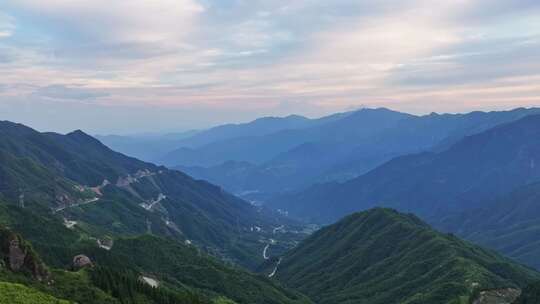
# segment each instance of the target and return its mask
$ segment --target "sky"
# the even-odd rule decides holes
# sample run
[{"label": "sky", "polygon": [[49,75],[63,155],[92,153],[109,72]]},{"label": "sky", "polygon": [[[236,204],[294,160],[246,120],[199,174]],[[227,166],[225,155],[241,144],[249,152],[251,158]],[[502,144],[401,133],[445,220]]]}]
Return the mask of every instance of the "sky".
[{"label": "sky", "polygon": [[40,130],[64,132],[77,129],[99,134],[179,131],[230,122],[248,121],[262,116],[285,116],[293,113],[313,117],[364,107],[385,107],[410,113],[461,112],[540,106],[540,0],[528,0],[218,0],[1,0],[0,8],[0,119],[24,123]]}]

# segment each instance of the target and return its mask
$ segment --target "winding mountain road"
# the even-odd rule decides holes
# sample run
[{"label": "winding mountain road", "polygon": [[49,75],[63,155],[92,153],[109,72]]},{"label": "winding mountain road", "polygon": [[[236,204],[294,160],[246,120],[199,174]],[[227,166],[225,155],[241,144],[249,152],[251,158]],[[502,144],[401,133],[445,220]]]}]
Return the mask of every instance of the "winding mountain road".
[{"label": "winding mountain road", "polygon": [[282,260],[282,258],[280,258],[277,263],[273,271],[273,272],[268,275],[269,278],[274,277],[277,272],[279,266]]},{"label": "winding mountain road", "polygon": [[268,254],[267,256],[267,251],[270,245],[271,244],[267,244],[264,249],[263,252],[263,258],[266,260],[270,259],[269,258]]},{"label": "winding mountain road", "polygon": [[151,210],[156,204],[167,198],[164,194],[161,193],[157,196],[159,197],[155,200],[150,201],[150,203],[148,204],[146,203],[140,204],[140,206],[147,210]]},{"label": "winding mountain road", "polygon": [[64,207],[59,207],[54,210],[54,213],[64,210],[68,208],[78,207],[81,206],[96,202],[100,199],[98,198],[91,198],[93,199],[89,199],[82,201],[82,202],[69,205],[63,206]]}]

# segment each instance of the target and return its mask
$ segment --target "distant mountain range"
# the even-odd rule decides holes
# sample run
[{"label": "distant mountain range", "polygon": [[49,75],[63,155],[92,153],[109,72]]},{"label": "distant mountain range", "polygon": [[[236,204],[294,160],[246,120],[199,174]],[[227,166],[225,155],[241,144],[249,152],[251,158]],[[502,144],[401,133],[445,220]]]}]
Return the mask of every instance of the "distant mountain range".
[{"label": "distant mountain range", "polygon": [[[292,115],[284,117],[263,117],[247,123],[235,124],[227,124],[211,128],[200,132],[179,142],[178,147],[198,148],[216,142],[222,142],[230,139],[255,136],[262,136],[286,130],[307,128],[324,122],[324,120],[312,120],[302,116],[296,115]],[[325,120],[331,120],[330,117]],[[175,153],[173,150],[171,154]]]},{"label": "distant mountain range", "polygon": [[[497,290],[498,301],[480,303],[511,303],[519,294],[519,289],[538,279],[540,274],[489,251],[461,240],[452,235],[442,234],[432,229],[414,215],[402,214],[392,210],[377,208],[363,212],[350,215],[339,221],[318,231],[279,259],[268,264],[268,271],[274,271],[277,279],[308,295],[317,303],[367,303],[371,304],[402,303],[473,303],[480,294],[480,290]],[[510,301],[501,300],[510,297]]]},{"label": "distant mountain range", "polygon": [[222,125],[205,130],[196,130],[178,133],[165,134],[120,136],[116,135],[98,135],[95,137],[108,146],[117,151],[149,161],[155,161],[169,157],[174,158],[174,154],[181,153],[181,151],[189,151],[216,142],[221,142],[236,138],[262,136],[286,130],[304,128],[312,126],[336,119],[345,114],[338,114],[320,119],[313,120],[297,115],[292,115],[285,117],[263,117],[247,123]]},{"label": "distant mountain range", "polygon": [[[189,147],[174,151],[163,158],[163,163],[169,165],[216,165],[228,160],[239,161],[246,161],[258,164],[271,160],[280,154],[288,151],[302,144],[324,140],[335,141],[337,136],[344,138],[352,134],[362,135],[366,132],[360,128],[355,129],[346,127],[358,119],[354,119],[355,113],[343,113],[309,121],[309,127],[295,128],[283,128],[277,132],[246,135],[217,140],[195,148],[188,151]],[[389,124],[399,119],[403,114],[381,109],[374,112],[384,112],[388,119],[379,121],[383,124]],[[365,127],[378,121],[377,114],[373,115],[367,114],[365,120],[360,121]],[[373,110],[365,110],[366,114]]]},{"label": "distant mountain range", "polygon": [[320,184],[294,194],[279,196],[273,199],[268,205],[285,210],[293,215],[324,223],[332,222],[349,213],[377,206],[387,206],[414,213],[428,219],[439,218],[451,213],[483,207],[498,196],[506,194],[517,188],[540,180],[540,134],[540,115],[531,115],[514,122],[501,125],[481,133],[466,137],[442,152],[426,152],[398,157],[359,177],[343,183],[334,183]]},{"label": "distant mountain range", "polygon": [[357,177],[398,156],[426,151],[442,151],[466,136],[476,134],[501,124],[514,121],[531,114],[540,113],[540,109],[519,109],[497,112],[474,112],[466,114],[434,114],[417,116],[381,108],[377,109],[366,109],[333,115],[319,119],[308,119],[295,116],[283,118],[263,119],[246,124],[224,126],[200,132],[192,137],[177,142],[179,148],[155,159],[156,162],[181,170],[193,176],[222,186],[234,193],[259,193],[248,197],[260,200],[276,193],[296,191],[314,184],[334,181],[343,182]]}]

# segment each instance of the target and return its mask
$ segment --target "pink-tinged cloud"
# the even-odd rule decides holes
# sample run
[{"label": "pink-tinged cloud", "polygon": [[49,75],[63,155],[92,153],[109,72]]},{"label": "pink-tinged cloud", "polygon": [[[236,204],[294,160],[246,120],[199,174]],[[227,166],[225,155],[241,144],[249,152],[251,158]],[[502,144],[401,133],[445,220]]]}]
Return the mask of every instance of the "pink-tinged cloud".
[{"label": "pink-tinged cloud", "polygon": [[159,118],[158,109],[170,112],[163,115],[163,128],[186,128],[217,123],[254,118],[261,115],[284,115],[292,112],[314,116],[361,106],[383,106],[417,113],[494,109],[540,105],[540,4],[536,1],[469,0],[435,1],[420,0],[350,1],[273,1],[163,0],[155,1],[53,0],[45,2],[34,0],[9,0],[0,16],[0,104],[7,113],[17,113],[17,104],[34,104],[35,112],[29,106],[24,108],[26,117],[39,117],[44,108],[62,114],[60,118],[72,115],[84,119],[83,110],[117,118],[118,128],[137,128],[141,130],[154,126],[147,121],[129,120],[125,113],[143,117],[145,111]]}]

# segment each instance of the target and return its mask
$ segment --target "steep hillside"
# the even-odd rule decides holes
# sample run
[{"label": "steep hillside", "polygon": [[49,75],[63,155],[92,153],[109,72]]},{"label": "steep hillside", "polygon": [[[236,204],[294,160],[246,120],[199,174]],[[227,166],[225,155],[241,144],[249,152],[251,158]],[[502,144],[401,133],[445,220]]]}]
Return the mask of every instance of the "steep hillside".
[{"label": "steep hillside", "polygon": [[18,234],[0,225],[0,242],[2,246],[0,250],[0,259],[3,267],[0,268],[0,303],[86,303],[90,304],[121,303],[116,299],[108,295],[85,279],[83,273],[78,274],[50,268],[43,262],[30,243]]},{"label": "steep hillside", "polygon": [[2,262],[2,270],[22,273],[31,278],[40,281],[45,281],[49,280],[50,272],[30,244],[19,235],[1,226],[0,227],[0,259]]},{"label": "steep hillside", "polygon": [[341,184],[337,183],[317,185],[299,193],[275,198],[271,203],[273,207],[288,210],[290,214],[322,222],[331,222],[346,214],[376,206],[386,206],[413,212],[425,218],[439,218],[451,212],[456,212],[481,207],[483,203],[510,192],[516,188],[540,180],[540,134],[540,115],[532,115],[518,121],[499,126],[479,134],[467,137],[455,144],[447,150],[439,153],[421,153],[396,158],[362,176]]},{"label": "steep hillside", "polygon": [[[511,111],[493,112],[474,112],[466,114],[435,114],[416,116],[383,109],[364,109],[324,123],[306,128],[282,131],[261,136],[238,137],[222,141],[216,141],[194,149],[185,147],[169,155],[164,159],[164,163],[171,166],[179,166],[197,178],[204,178],[223,186],[236,193],[248,192],[271,193],[290,191],[306,187],[314,183],[334,181],[345,181],[359,176],[397,156],[429,150],[442,151],[468,135],[476,134],[498,125],[517,120],[531,114],[540,113],[540,109],[516,109]],[[251,164],[249,170],[240,170],[225,164],[228,161]]]},{"label": "steep hillside", "polygon": [[492,252],[463,241],[453,236],[437,232],[413,215],[402,214],[389,209],[374,209],[351,215],[334,224],[320,230],[282,257],[275,275],[277,279],[305,293],[318,303],[427,303],[466,303],[471,295],[476,294],[475,290],[498,288],[516,288],[524,286],[538,278],[540,274],[517,264]]},{"label": "steep hillside", "polygon": [[[20,236],[0,226],[0,259],[5,267],[0,268],[0,303],[76,303],[84,304],[125,303],[142,304],[197,303],[201,304],[268,303],[282,304],[311,303],[306,297],[286,289],[261,276],[251,274],[244,270],[227,266],[215,259],[202,253],[192,246],[181,245],[173,240],[167,240],[149,235],[117,240],[114,248],[108,250],[88,244],[75,250],[68,248],[57,248],[52,250],[70,252],[74,256],[83,252],[88,262],[80,267],[74,257],[73,264],[63,269],[50,268],[45,265],[29,243]],[[63,302],[56,299],[67,299]],[[238,300],[234,302],[228,299]]]},{"label": "steep hillside", "polygon": [[187,286],[207,294],[223,295],[240,303],[276,304],[281,303],[312,303],[305,297],[298,293],[286,289],[273,282],[264,276],[251,274],[244,270],[225,265],[217,260],[200,253],[195,247],[183,245],[169,240],[149,235],[137,236],[139,237],[118,239],[110,251],[101,250],[94,248],[86,253],[98,264],[120,271],[127,268],[131,268],[140,273],[150,274],[159,281],[170,286]]},{"label": "steep hillside", "polygon": [[34,289],[29,288],[23,285],[4,282],[0,282],[0,303],[21,304],[33,304],[37,303],[44,304],[69,304],[70,302],[56,298],[38,291]]},{"label": "steep hillside", "polygon": [[527,265],[540,269],[540,182],[519,188],[507,195],[490,203],[488,207],[468,211],[448,216],[439,221],[433,223],[438,229],[455,233],[464,238],[481,245],[494,249]]},{"label": "steep hillside", "polygon": [[178,171],[160,167],[131,158],[111,150],[95,139],[79,131],[64,135],[49,133],[41,133],[24,126],[3,121],[0,125],[0,198],[11,205],[17,205],[42,217],[55,220],[78,232],[98,239],[151,232],[156,234],[194,243],[207,251],[236,263],[252,267],[263,261],[261,253],[274,228],[291,222],[253,206],[204,181],[197,181]]}]

